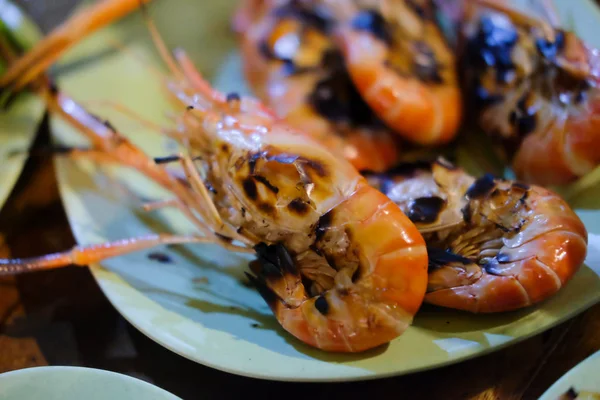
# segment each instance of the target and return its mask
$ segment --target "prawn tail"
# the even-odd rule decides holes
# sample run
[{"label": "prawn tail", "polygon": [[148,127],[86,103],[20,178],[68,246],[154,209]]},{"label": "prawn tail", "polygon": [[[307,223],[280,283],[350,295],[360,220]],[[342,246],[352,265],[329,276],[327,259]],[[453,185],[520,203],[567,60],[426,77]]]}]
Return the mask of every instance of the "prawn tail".
[{"label": "prawn tail", "polygon": [[41,75],[67,51],[87,36],[111,23],[124,17],[151,0],[103,0],[76,13],[61,25],[56,28],[36,45],[33,49],[15,62],[0,78],[0,88],[18,91],[32,83]]}]

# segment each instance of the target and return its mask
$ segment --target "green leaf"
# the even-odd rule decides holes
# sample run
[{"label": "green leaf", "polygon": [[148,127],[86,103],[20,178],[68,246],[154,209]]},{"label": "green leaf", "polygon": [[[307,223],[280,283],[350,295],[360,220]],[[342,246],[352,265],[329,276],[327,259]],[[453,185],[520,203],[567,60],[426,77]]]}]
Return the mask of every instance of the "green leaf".
[{"label": "green leaf", "polygon": [[[13,98],[8,108],[0,111],[0,207],[3,206],[19,176],[27,159],[27,152],[35,136],[44,113],[45,108],[42,100],[32,93],[24,92]],[[0,34],[18,52],[31,48],[42,35],[33,22],[16,6],[7,0],[0,0]],[[0,71],[4,72],[7,64],[0,64]]]}]

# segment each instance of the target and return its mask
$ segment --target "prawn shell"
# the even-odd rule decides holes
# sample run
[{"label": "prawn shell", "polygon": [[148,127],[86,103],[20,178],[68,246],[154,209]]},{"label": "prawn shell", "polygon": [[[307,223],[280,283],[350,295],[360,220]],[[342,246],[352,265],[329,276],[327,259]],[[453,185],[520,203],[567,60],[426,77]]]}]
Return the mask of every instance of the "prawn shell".
[{"label": "prawn shell", "polygon": [[[382,127],[376,126],[366,128],[350,125],[342,131],[341,124],[329,120],[326,116],[320,115],[310,103],[310,99],[321,80],[330,73],[325,66],[313,67],[311,71],[295,74],[283,67],[283,61],[273,59],[265,54],[263,44],[272,28],[277,29],[277,17],[266,13],[263,17],[256,20],[241,39],[241,52],[243,72],[253,92],[269,106],[277,116],[284,118],[289,125],[313,137],[330,150],[349,160],[356,169],[363,170],[383,171],[391,166],[399,159],[400,143],[392,132]],[[342,71],[336,71],[336,76],[340,75]],[[297,19],[294,24],[302,25]]]},{"label": "prawn shell", "polygon": [[344,229],[353,242],[353,249],[359,253],[360,265],[355,284],[348,288],[333,288],[318,297],[307,299],[300,307],[290,308],[280,301],[270,302],[271,307],[284,329],[306,343],[333,352],[359,352],[387,343],[402,334],[411,323],[414,315],[422,304],[427,284],[427,255],[424,240],[415,227],[401,211],[381,193],[365,184],[360,187],[352,196],[333,211],[330,229]]},{"label": "prawn shell", "polygon": [[460,90],[455,81],[440,85],[436,84],[427,84],[415,78],[402,76],[385,65],[385,60],[389,51],[386,44],[367,33],[354,31],[350,28],[341,28],[337,36],[351,76],[354,83],[365,100],[382,120],[404,138],[421,145],[436,145],[449,143],[456,134],[462,119],[462,103]]},{"label": "prawn shell", "polygon": [[489,313],[515,310],[538,303],[552,296],[564,286],[580,268],[587,255],[587,232],[585,226],[564,200],[551,191],[537,186],[530,186],[527,202],[529,210],[525,223],[513,237],[503,239],[503,246],[497,256],[489,263],[481,266],[483,275],[472,284],[438,290],[426,294],[425,302],[436,305],[477,313]]}]

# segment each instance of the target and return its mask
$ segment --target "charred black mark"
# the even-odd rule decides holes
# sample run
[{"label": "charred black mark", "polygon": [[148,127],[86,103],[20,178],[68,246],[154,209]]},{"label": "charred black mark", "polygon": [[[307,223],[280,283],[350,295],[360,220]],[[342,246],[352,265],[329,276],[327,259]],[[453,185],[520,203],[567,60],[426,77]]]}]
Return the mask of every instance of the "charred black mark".
[{"label": "charred black mark", "polygon": [[204,184],[207,190],[212,193],[215,194],[219,193],[217,191],[210,182],[205,182]]},{"label": "charred black mark", "polygon": [[215,237],[216,236],[220,239],[228,243],[230,243],[234,240],[233,239],[227,236],[217,233],[215,233]]},{"label": "charred black mark", "polygon": [[498,253],[496,256],[496,260],[500,263],[505,263],[510,262],[510,257],[506,254],[502,253]]},{"label": "charred black mark", "polygon": [[502,270],[498,268],[500,267],[497,258],[494,258],[484,265],[483,268],[487,273],[493,275],[497,276],[501,276],[502,274]]},{"label": "charred black mark", "polygon": [[479,178],[470,186],[465,195],[467,198],[472,199],[482,197],[488,194],[495,186],[495,177],[491,174],[488,173]]},{"label": "charred black mark", "polygon": [[264,40],[259,43],[259,51],[264,58],[268,59],[276,59],[275,55],[268,44],[265,40]]},{"label": "charred black mark", "polygon": [[238,157],[234,164],[234,166],[237,171],[241,170],[244,165],[246,161],[247,160],[243,157]]},{"label": "charred black mark", "polygon": [[382,128],[383,124],[368,105],[355,86],[345,66],[343,57],[339,51],[328,51],[323,54],[320,67],[325,70],[327,74],[317,82],[314,89],[308,97],[307,101],[317,113],[333,123],[345,126]]},{"label": "charred black mark", "polygon": [[221,146],[221,151],[225,153],[228,153],[229,151],[229,146],[225,143],[224,142]]},{"label": "charred black mark", "polygon": [[323,296],[319,296],[315,301],[315,307],[321,314],[326,315],[328,314],[329,310],[329,305],[327,299]]},{"label": "charred black mark", "polygon": [[248,159],[248,164],[250,173],[252,176],[255,172],[256,164],[259,159],[263,157],[264,157],[265,153],[263,152],[258,152],[250,155]]},{"label": "charred black mark", "polygon": [[506,233],[508,233],[513,229],[508,228],[503,225],[499,223],[495,223],[496,228],[497,228]]},{"label": "charred black mark", "polygon": [[530,186],[524,183],[520,182],[513,182],[512,185],[512,187],[521,189],[526,191],[530,189]]},{"label": "charred black mark", "polygon": [[472,211],[470,205],[471,204],[466,204],[461,210],[464,222],[469,223],[471,222],[472,216]]},{"label": "charred black mark", "polygon": [[310,247],[310,249],[318,255],[322,257],[324,256],[323,253],[316,245],[312,244]]},{"label": "charred black mark", "polygon": [[548,61],[552,62],[552,63],[556,62],[557,57],[559,53],[564,47],[564,33],[559,31],[555,31],[554,41],[549,41],[545,37],[536,39],[536,47],[539,53]]},{"label": "charred black mark", "polygon": [[292,274],[297,274],[298,272],[292,257],[285,246],[279,243],[276,247],[276,254],[278,258],[281,268],[282,268]]},{"label": "charred black mark", "polygon": [[160,252],[153,252],[147,255],[148,259],[156,261],[162,263],[172,263],[172,259],[168,254]]},{"label": "charred black mark", "polygon": [[325,165],[318,161],[314,160],[306,159],[306,165],[316,172],[319,177],[326,177],[328,174]]},{"label": "charred black mark", "polygon": [[528,96],[526,93],[517,103],[517,109],[512,111],[509,116],[509,121],[515,128],[516,132],[519,137],[524,137],[535,130],[537,123],[537,108],[528,106]]},{"label": "charred black mark", "polygon": [[382,173],[377,173],[370,171],[365,171],[361,172],[362,175],[368,178],[370,184],[375,187],[384,194],[387,194],[395,187],[396,183],[395,178],[400,177],[409,178],[414,176],[419,172],[431,172],[433,161],[423,161],[409,162],[404,162],[396,165]]},{"label": "charred black mark", "polygon": [[328,227],[331,225],[333,217],[333,210],[332,210],[320,217],[315,230],[316,232],[316,240],[319,241],[324,235]]},{"label": "charred black mark", "polygon": [[228,103],[233,102],[239,102],[241,99],[239,94],[235,92],[231,92],[227,94],[226,99],[226,100]]},{"label": "charred black mark", "polygon": [[[272,14],[276,21],[276,26],[282,20],[292,18],[300,22],[300,30],[295,34],[301,35],[310,30],[316,30],[322,33],[328,33],[334,21],[319,8],[312,7],[308,9],[299,2],[291,2],[282,7],[276,8]],[[287,75],[304,73],[315,68],[313,67],[305,67],[296,65],[291,55],[286,52],[282,54],[278,54],[276,48],[272,48],[266,40],[260,42],[259,46],[259,50],[263,57],[269,60],[277,60],[282,61],[282,71]]]},{"label": "charred black mark", "polygon": [[268,203],[262,202],[264,203],[260,203],[258,207],[259,207],[260,211],[266,214],[271,214],[275,212],[275,207],[272,205]]},{"label": "charred black mark", "polygon": [[477,86],[474,93],[474,99],[482,108],[496,104],[503,101],[504,97],[500,94],[492,94],[478,83],[475,85]]},{"label": "charred black mark", "polygon": [[55,81],[53,80],[49,80],[48,84],[48,88],[49,90],[51,95],[54,96],[58,95],[59,91],[58,87]]},{"label": "charred black mark", "polygon": [[575,400],[579,395],[579,393],[572,387],[571,386],[565,394],[565,396],[572,400]]},{"label": "charred black mark", "polygon": [[437,61],[435,54],[429,45],[423,41],[417,41],[413,43],[415,57],[413,55],[413,70],[418,78],[425,82],[438,83],[443,83],[443,80],[440,74],[441,65]]},{"label": "charred black mark", "polygon": [[256,201],[258,197],[258,193],[255,181],[252,177],[248,177],[244,179],[242,183],[244,191],[248,197],[252,200]]},{"label": "charred black mark", "polygon": [[268,156],[264,153],[260,155],[263,156],[269,161],[273,161],[278,162],[284,164],[291,164],[295,163],[303,165],[309,168],[315,172],[320,177],[325,177],[328,175],[326,167],[320,162],[316,160],[309,159],[301,156],[283,153]]},{"label": "charred black mark", "polygon": [[243,206],[241,209],[241,214],[243,218],[245,218],[246,212],[246,210]]},{"label": "charred black mark", "polygon": [[358,31],[365,31],[373,34],[377,38],[388,44],[392,44],[392,38],[385,20],[381,14],[374,10],[363,10],[357,14],[352,21],[352,28]]},{"label": "charred black mark", "polygon": [[105,127],[109,129],[110,130],[115,133],[117,132],[115,127],[109,122],[111,121],[105,120],[103,123]]},{"label": "charred black mark", "polygon": [[360,265],[354,272],[351,279],[353,281],[351,282],[356,282],[360,279],[361,275],[361,270]]},{"label": "charred black mark", "polygon": [[263,276],[268,277],[282,277],[283,273],[280,267],[280,263],[278,258],[275,252],[274,246],[270,246],[265,244],[261,242],[254,247],[258,257],[257,262],[258,267],[259,265],[259,277]]},{"label": "charred black mark", "polygon": [[253,175],[253,178],[257,181],[261,183],[266,187],[272,192],[276,195],[279,191],[279,189],[268,181],[267,178],[264,177],[259,175]]},{"label": "charred black mark", "polygon": [[283,276],[283,274],[281,270],[276,265],[264,260],[261,260],[261,274],[264,276],[279,277]]},{"label": "charred black mark", "polygon": [[586,91],[590,89],[591,85],[588,80],[583,80],[578,83],[575,96],[573,100],[575,104],[579,104],[586,100],[587,96]]},{"label": "charred black mark", "polygon": [[296,198],[290,202],[287,207],[290,211],[297,213],[295,214],[303,215],[307,213],[309,209],[308,205],[305,201],[300,198]]},{"label": "charred black mark", "polygon": [[283,272],[290,273],[296,275],[298,271],[297,270],[295,264],[291,255],[283,244],[279,243],[274,245],[267,245],[264,243],[259,243],[254,248],[258,256],[258,261],[265,275],[278,276],[283,276]]},{"label": "charred black mark", "polygon": [[323,13],[319,13],[316,9],[305,9],[300,2],[292,1],[285,5],[274,10],[273,14],[277,19],[290,18],[294,18],[302,22],[306,25],[322,32],[328,32],[330,29],[333,22],[330,16]]},{"label": "charred black mark", "polygon": [[194,108],[194,106],[192,105],[188,105],[186,108],[186,110],[190,111],[188,110],[193,110]]},{"label": "charred black mark", "polygon": [[431,8],[426,8],[417,2],[413,0],[407,0],[406,2],[409,7],[413,9],[413,10],[419,17],[420,18],[425,20],[433,18],[432,17]]},{"label": "charred black mark", "polygon": [[427,249],[429,261],[428,262],[428,270],[431,271],[438,269],[447,265],[447,264],[458,263],[465,265],[474,263],[469,259],[452,252],[448,250],[444,250],[436,248],[428,247]]},{"label": "charred black mark", "polygon": [[491,68],[496,74],[496,81],[501,84],[506,83],[514,76],[515,67],[512,57],[512,51],[518,40],[518,34],[516,28],[508,20],[495,16],[483,16],[479,22],[477,33],[467,41],[466,54],[463,59],[464,67],[474,71],[473,90],[472,94],[475,108],[483,108],[503,100],[502,94],[489,92],[482,84],[480,78]]},{"label": "charred black mark", "polygon": [[513,182],[510,188],[516,191],[522,191],[523,193],[519,200],[520,204],[525,204],[526,199],[528,198],[530,187],[526,184],[519,182]]},{"label": "charred black mark", "polygon": [[171,155],[173,156],[158,157],[154,158],[154,162],[157,164],[164,164],[173,162],[181,160],[180,159],[180,157],[176,155]]},{"label": "charred black mark", "polygon": [[252,275],[246,272],[244,272],[251,284],[251,285],[255,287],[261,296],[269,306],[273,305],[277,299],[276,295],[262,282],[258,279]]},{"label": "charred black mark", "polygon": [[412,201],[407,215],[412,222],[419,223],[432,223],[436,221],[446,203],[445,200],[439,197],[434,196],[432,197],[424,197],[418,198]]}]

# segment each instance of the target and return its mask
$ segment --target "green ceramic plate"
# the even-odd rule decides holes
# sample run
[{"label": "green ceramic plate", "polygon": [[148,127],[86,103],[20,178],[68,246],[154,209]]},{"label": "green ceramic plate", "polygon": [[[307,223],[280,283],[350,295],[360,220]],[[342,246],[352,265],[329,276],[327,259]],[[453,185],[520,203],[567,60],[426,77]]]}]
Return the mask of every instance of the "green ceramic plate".
[{"label": "green ceramic plate", "polygon": [[571,389],[578,393],[581,392],[591,392],[596,394],[600,399],[600,351],[598,351],[574,367],[556,382],[541,396],[539,400],[558,400],[560,396],[564,394]]},{"label": "green ceramic plate", "polygon": [[[25,93],[18,96],[15,101],[9,109],[0,113],[0,209],[9,195],[27,159],[27,151],[34,137],[44,112],[44,102],[32,94]],[[12,32],[21,45],[28,47],[41,35],[36,28],[13,3],[5,0],[0,0],[0,24],[8,27]],[[0,60],[0,73],[5,67]]]},{"label": "green ceramic plate", "polygon": [[79,400],[83,399],[90,400],[130,400],[134,399],[155,400],[175,400],[179,398],[144,381],[124,375],[102,370],[76,367],[38,367],[14,371],[0,375],[0,400]]},{"label": "green ceramic plate", "polygon": [[[538,306],[512,313],[476,316],[424,306],[405,334],[385,347],[360,355],[328,354],[303,345],[281,329],[258,294],[242,283],[248,259],[211,246],[202,245],[155,249],[170,255],[172,263],[161,263],[148,258],[148,251],[109,260],[93,268],[93,274],[110,301],[137,328],[162,345],[196,362],[236,374],[275,380],[315,381],[336,381],[377,378],[439,367],[496,350],[536,334],[572,317],[600,300],[600,213],[594,210],[582,211],[582,215],[590,231],[590,246],[587,264],[559,294]],[[166,123],[165,114],[169,109],[159,79],[149,67],[158,63],[140,16],[135,14],[86,40],[74,49],[63,62],[59,84],[67,92],[87,104],[100,116],[108,119],[151,156],[165,155],[173,151],[172,145],[146,127],[97,102],[110,99],[126,105],[153,122]],[[100,168],[87,162],[57,159],[58,175],[62,195],[75,236],[81,245],[162,231],[188,232],[193,227],[178,213],[171,210],[146,215],[140,210],[141,199],[157,199],[167,195],[136,173],[113,167]],[[167,7],[165,0],[152,3],[151,11],[169,46],[187,49],[200,69],[224,90],[243,88],[233,38],[227,25],[236,1],[202,2],[191,0],[181,0]],[[591,35],[598,31],[600,17],[589,1],[572,2],[571,11],[594,17],[587,33]],[[57,140],[68,144],[78,143],[79,136],[57,118],[52,122]],[[115,39],[126,43],[131,51],[126,53],[110,50]]]}]

